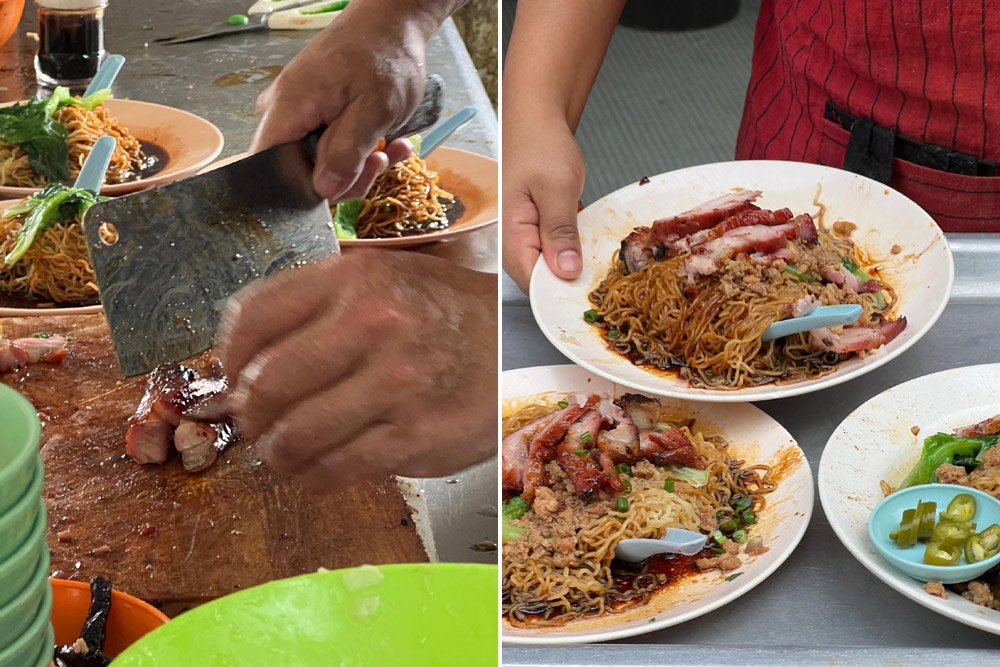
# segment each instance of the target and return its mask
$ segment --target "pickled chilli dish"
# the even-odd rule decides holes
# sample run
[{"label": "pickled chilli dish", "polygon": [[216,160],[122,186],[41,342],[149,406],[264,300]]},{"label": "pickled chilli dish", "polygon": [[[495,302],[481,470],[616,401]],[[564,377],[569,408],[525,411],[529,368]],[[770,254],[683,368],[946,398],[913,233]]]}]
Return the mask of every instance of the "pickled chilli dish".
[{"label": "pickled chilli dish", "polygon": [[[790,209],[766,210],[753,205],[761,191],[738,191],[718,198],[683,213],[655,221],[650,227],[636,227],[623,241],[601,283],[588,295],[592,306],[583,317],[600,329],[609,347],[638,365],[673,371],[695,388],[734,390],[775,382],[792,382],[824,375],[851,356],[862,356],[893,340],[906,328],[906,317],[892,317],[897,300],[892,286],[864,271],[865,261],[850,237],[855,225],[841,220],[829,230],[817,225],[808,213],[794,214]],[[807,314],[820,305],[861,304],[864,312],[853,326],[821,328],[762,343],[764,331],[776,321]]]},{"label": "pickled chilli dish", "polygon": [[[899,489],[935,482],[974,488],[1000,499],[1000,448],[995,447],[1000,437],[1000,413],[977,423],[957,429],[950,434],[938,433],[925,438],[919,460],[902,481]],[[1000,552],[1000,525],[974,527],[969,522],[975,515],[975,498],[967,493],[964,498],[956,497],[955,507],[942,508],[941,522],[933,526],[934,534],[945,547],[955,547],[966,561],[982,560]],[[1000,570],[993,568],[975,580],[946,586],[976,604],[1000,610]],[[930,593],[946,597],[945,586],[932,582],[924,586]],[[881,485],[883,494],[888,495],[897,490],[883,480]],[[945,549],[941,552],[950,551],[955,563],[954,549]],[[914,511],[919,520],[921,514],[918,506]]]},{"label": "pickled chilli dish", "polygon": [[[754,529],[768,493],[776,489],[769,467],[732,459],[725,439],[704,433],[694,421],[672,422],[658,400],[634,393],[617,396],[575,393],[560,399],[549,395],[533,397],[528,405],[506,416],[503,423],[502,480],[504,498],[502,528],[503,554],[502,610],[505,621],[516,627],[560,626],[575,619],[604,616],[646,604],[662,589],[700,571],[718,569],[731,578],[747,557],[768,550]],[[655,556],[635,565],[614,560],[615,549],[623,538],[661,538],[669,526],[697,531],[710,536],[706,548],[695,556]]]},{"label": "pickled chilli dish", "polygon": [[113,116],[103,103],[112,95],[109,90],[103,90],[83,98],[71,96],[67,88],[58,87],[48,99],[30,101],[0,108],[0,186],[40,188],[50,184],[72,182],[78,174],[97,139],[104,135],[114,136],[117,144],[104,179],[107,184],[117,184],[136,180],[155,166],[156,158],[145,154],[139,140]]},{"label": "pickled chilli dish", "polygon": [[423,234],[447,228],[463,213],[463,206],[456,196],[439,186],[439,173],[429,169],[426,161],[419,157],[419,137],[410,137],[414,147],[414,155],[390,167],[378,176],[364,199],[342,202],[331,207],[338,238],[347,240],[362,239],[395,238]]}]

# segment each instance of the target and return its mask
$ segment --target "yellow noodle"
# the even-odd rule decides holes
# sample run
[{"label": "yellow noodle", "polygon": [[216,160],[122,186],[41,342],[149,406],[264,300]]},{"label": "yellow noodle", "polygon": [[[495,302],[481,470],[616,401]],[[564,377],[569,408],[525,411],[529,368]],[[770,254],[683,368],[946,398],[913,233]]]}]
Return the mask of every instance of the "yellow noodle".
[{"label": "yellow noodle", "polygon": [[450,224],[447,215],[447,210],[455,199],[454,195],[438,187],[439,177],[437,173],[428,169],[425,161],[415,155],[392,166],[377,178],[365,199],[365,204],[357,223],[356,228],[359,238],[390,238],[414,235],[446,228]]},{"label": "yellow noodle", "polygon": [[3,262],[3,257],[13,250],[24,217],[0,219],[0,291],[19,296],[64,303],[81,303],[97,301],[98,293],[95,274],[91,265],[86,239],[78,220],[56,225],[39,233],[32,244],[21,258],[10,267]]}]

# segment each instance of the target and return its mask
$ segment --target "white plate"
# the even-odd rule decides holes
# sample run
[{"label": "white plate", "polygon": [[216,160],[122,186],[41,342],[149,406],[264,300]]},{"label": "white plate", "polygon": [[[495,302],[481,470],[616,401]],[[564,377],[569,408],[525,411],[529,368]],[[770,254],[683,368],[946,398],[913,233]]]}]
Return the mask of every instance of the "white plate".
[{"label": "white plate", "polygon": [[[820,501],[832,528],[849,551],[872,573],[893,588],[921,605],[962,623],[1000,635],[1000,612],[977,605],[952,592],[947,600],[928,594],[920,582],[905,575],[885,560],[867,536],[867,524],[870,513],[882,498],[879,481],[884,480],[895,487],[919,459],[924,438],[940,431],[947,432],[959,427],[972,424],[1000,412],[1000,363],[959,368],[920,377],[892,388],[869,400],[846,418],[829,439],[820,462],[818,480]],[[921,429],[916,436],[910,430],[914,425]]]},{"label": "white plate", "polygon": [[[716,404],[667,399],[661,402],[667,407],[717,429],[730,441],[735,456],[753,463],[779,464],[782,471],[777,489],[767,496],[767,505],[751,534],[761,535],[770,551],[749,560],[739,571],[742,575],[729,582],[718,570],[686,578],[681,585],[663,591],[644,606],[600,619],[583,619],[559,628],[520,629],[503,622],[502,637],[504,642],[522,644],[560,644],[611,640],[651,632],[687,621],[712,611],[748,592],[775,571],[793,551],[806,531],[813,509],[813,479],[808,463],[792,436],[779,423],[751,404]],[[519,399],[542,393],[580,391],[621,393],[627,389],[576,366],[564,365],[505,371],[502,377],[504,413],[517,408]]]},{"label": "white plate", "polygon": [[[875,181],[845,171],[817,165],[776,161],[740,161],[699,166],[651,177],[646,185],[634,184],[618,190],[584,209],[578,216],[583,252],[583,272],[575,281],[564,281],[553,275],[541,257],[533,272],[530,288],[531,307],[540,328],[553,345],[574,362],[598,374],[638,390],[694,400],[728,402],[767,400],[802,394],[834,386],[868,372],[892,360],[917,342],[934,325],[947,303],[954,278],[953,259],[945,237],[930,216],[908,198]],[[808,212],[827,226],[838,220],[849,220],[858,226],[852,237],[865,253],[879,262],[882,276],[895,288],[899,298],[898,314],[908,317],[907,329],[890,343],[864,359],[852,358],[841,364],[837,371],[817,379],[730,391],[690,388],[670,374],[642,369],[606,347],[597,328],[583,321],[583,313],[591,307],[587,296],[605,274],[622,239],[636,226],[650,224],[653,220],[682,211],[737,188],[763,190],[763,196],[756,203],[763,208],[789,208],[796,213]],[[901,246],[898,255],[890,251],[894,245]],[[823,215],[815,201],[826,207]]]}]

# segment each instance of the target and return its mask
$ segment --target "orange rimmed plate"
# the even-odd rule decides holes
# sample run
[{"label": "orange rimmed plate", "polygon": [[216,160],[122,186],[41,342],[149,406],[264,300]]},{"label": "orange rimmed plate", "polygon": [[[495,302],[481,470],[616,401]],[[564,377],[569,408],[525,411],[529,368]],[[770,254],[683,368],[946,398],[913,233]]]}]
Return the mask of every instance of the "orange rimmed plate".
[{"label": "orange rimmed plate", "polygon": [[[151,176],[126,183],[106,185],[101,190],[102,194],[116,196],[151,188],[175,181],[196,173],[215,160],[222,150],[224,143],[223,135],[214,124],[192,113],[171,107],[154,103],[111,98],[104,103],[121,125],[128,129],[144,146],[151,145],[163,161],[163,166]],[[26,187],[0,186],[0,198],[22,198],[42,189]]]},{"label": "orange rimmed plate", "polygon": [[[498,220],[498,162],[494,159],[472,152],[448,147],[439,147],[426,160],[430,169],[439,173],[441,187],[457,196],[465,208],[460,218],[447,228],[429,233],[396,238],[339,240],[342,247],[409,247],[451,239],[496,224]],[[205,171],[221,167],[245,157],[247,153],[241,153],[211,164]]]}]

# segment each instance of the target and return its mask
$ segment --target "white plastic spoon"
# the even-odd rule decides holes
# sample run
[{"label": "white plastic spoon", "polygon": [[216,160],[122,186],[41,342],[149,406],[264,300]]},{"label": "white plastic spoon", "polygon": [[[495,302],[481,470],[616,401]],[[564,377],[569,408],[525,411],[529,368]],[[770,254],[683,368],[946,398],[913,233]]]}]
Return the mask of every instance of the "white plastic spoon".
[{"label": "white plastic spoon", "polygon": [[707,541],[707,536],[700,533],[678,528],[667,528],[664,536],[659,539],[635,538],[622,540],[618,545],[615,552],[615,558],[628,562],[639,562],[656,554],[671,553],[678,553],[689,556],[697,554],[703,549]]}]

